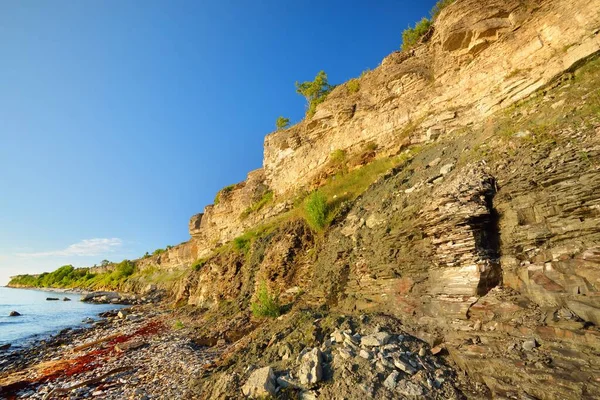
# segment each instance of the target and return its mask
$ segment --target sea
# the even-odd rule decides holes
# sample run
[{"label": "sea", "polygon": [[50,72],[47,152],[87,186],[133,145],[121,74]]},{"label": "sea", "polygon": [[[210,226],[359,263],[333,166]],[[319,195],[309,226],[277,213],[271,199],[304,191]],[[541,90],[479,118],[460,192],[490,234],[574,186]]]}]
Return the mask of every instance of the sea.
[{"label": "sea", "polygon": [[[98,314],[105,311],[117,309],[123,307],[118,305],[84,303],[80,301],[81,295],[77,293],[46,291],[0,287],[0,345],[10,343],[12,348],[26,346],[38,340],[43,339],[64,329],[85,326],[84,319],[88,318],[99,319]],[[11,311],[17,311],[21,316],[9,316]],[[48,297],[60,298],[58,301],[47,301]],[[62,301],[65,297],[70,298],[72,301]]]}]

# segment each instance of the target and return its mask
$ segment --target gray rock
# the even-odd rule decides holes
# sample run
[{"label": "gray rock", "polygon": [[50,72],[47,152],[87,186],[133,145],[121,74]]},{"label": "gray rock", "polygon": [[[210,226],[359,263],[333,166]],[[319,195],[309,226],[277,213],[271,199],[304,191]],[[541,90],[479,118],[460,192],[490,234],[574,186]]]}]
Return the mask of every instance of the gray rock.
[{"label": "gray rock", "polygon": [[396,387],[396,391],[407,397],[412,398],[421,398],[424,394],[424,388],[419,385],[411,381],[407,380],[402,380],[404,381],[400,381]]},{"label": "gray rock", "polygon": [[138,322],[142,320],[143,318],[139,315],[134,314],[130,314],[126,316],[126,320],[128,320],[134,322]]},{"label": "gray rock", "polygon": [[297,382],[293,380],[290,376],[284,375],[286,376],[281,376],[277,378],[277,383],[280,387],[285,388],[301,388],[301,385]]},{"label": "gray rock", "polygon": [[444,164],[440,169],[440,174],[445,175],[452,171],[454,168],[454,163]]},{"label": "gray rock", "polygon": [[63,301],[71,301],[71,299],[67,297],[65,297],[64,296]]},{"label": "gray rock", "polygon": [[354,356],[353,352],[349,349],[343,348],[339,348],[338,351],[339,355],[344,359],[349,359],[353,357],[355,357]]},{"label": "gray rock", "polygon": [[387,378],[384,380],[383,385],[388,388],[388,389],[393,390],[396,388],[399,375],[398,371],[393,371],[393,372],[389,374]]},{"label": "gray rock", "polygon": [[344,339],[344,337],[342,331],[338,329],[336,329],[330,336],[333,342],[338,343],[342,343]]},{"label": "gray rock", "polygon": [[315,392],[311,391],[302,391],[299,395],[299,400],[317,400],[317,396]]},{"label": "gray rock", "polygon": [[299,380],[301,384],[305,385],[310,384],[310,385],[315,384],[322,379],[322,356],[321,352],[318,348],[314,348],[303,356],[301,360],[301,365],[298,374]]},{"label": "gray rock", "polygon": [[291,344],[285,343],[278,348],[278,352],[279,358],[280,356],[282,360],[286,360],[290,358],[292,354],[292,349],[290,345]]},{"label": "gray rock", "polygon": [[125,319],[128,315],[129,314],[128,311],[124,310],[120,310],[117,315],[120,319]]},{"label": "gray rock", "polygon": [[410,363],[404,360],[399,357],[394,357],[393,359],[393,363],[395,367],[404,372],[410,375],[412,375],[416,373],[416,369],[411,366]]},{"label": "gray rock", "polygon": [[526,351],[530,351],[537,347],[538,345],[535,339],[530,339],[528,340],[527,340],[523,343],[522,348]]},{"label": "gray rock", "polygon": [[372,347],[386,345],[390,340],[392,336],[385,332],[379,332],[369,335],[365,336],[361,338],[361,344],[364,346]]},{"label": "gray rock", "polygon": [[367,360],[369,360],[373,357],[371,353],[369,351],[362,349],[361,349],[359,353],[359,356]]},{"label": "gray rock", "polygon": [[276,377],[271,367],[266,367],[254,370],[242,388],[242,391],[245,396],[253,398],[259,398],[269,396],[275,396],[276,392]]}]

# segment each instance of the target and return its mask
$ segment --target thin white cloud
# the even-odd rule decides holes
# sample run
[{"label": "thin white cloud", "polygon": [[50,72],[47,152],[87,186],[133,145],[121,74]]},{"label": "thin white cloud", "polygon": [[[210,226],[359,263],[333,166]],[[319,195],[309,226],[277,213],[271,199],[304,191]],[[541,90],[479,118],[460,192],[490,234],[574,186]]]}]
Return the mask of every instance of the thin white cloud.
[{"label": "thin white cloud", "polygon": [[93,239],[86,239],[71,245],[64,249],[44,252],[20,253],[15,254],[20,257],[41,257],[88,256],[98,256],[113,252],[122,246],[123,242],[120,238],[95,238]]}]

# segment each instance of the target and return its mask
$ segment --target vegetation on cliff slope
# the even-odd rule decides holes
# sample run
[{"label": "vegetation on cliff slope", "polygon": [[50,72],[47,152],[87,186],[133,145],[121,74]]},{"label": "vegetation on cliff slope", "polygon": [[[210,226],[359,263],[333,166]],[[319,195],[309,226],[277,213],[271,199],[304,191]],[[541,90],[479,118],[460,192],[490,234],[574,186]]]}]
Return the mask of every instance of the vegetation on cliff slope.
[{"label": "vegetation on cliff slope", "polygon": [[306,115],[308,119],[315,114],[317,106],[325,101],[328,94],[333,90],[334,86],[329,84],[327,75],[324,71],[320,71],[313,81],[308,81],[300,83],[296,81],[296,91],[307,99],[307,108]]},{"label": "vegetation on cliff slope", "polygon": [[439,0],[430,12],[431,18],[423,17],[420,21],[416,23],[414,28],[409,26],[402,34],[402,50],[407,50],[418,44],[422,37],[426,35],[431,28],[435,20],[444,8],[455,2],[455,0]]},{"label": "vegetation on cliff slope", "polygon": [[281,130],[286,128],[290,125],[290,121],[289,118],[286,118],[282,116],[281,116],[277,118],[276,123],[276,128],[277,130]]},{"label": "vegetation on cliff slope", "polygon": [[120,263],[116,264],[113,270],[105,273],[90,273],[88,268],[75,268],[71,265],[65,265],[50,273],[43,273],[39,275],[20,275],[13,277],[9,283],[9,286],[40,287],[61,288],[80,288],[91,289],[111,287],[117,288],[123,283],[135,272],[135,264],[129,260],[125,260]]},{"label": "vegetation on cliff slope", "polygon": [[258,289],[256,293],[256,302],[251,303],[251,310],[254,316],[259,317],[265,317],[276,318],[280,316],[281,312],[281,308],[278,294],[274,293],[271,293],[268,289],[266,282],[262,281],[260,284]]}]

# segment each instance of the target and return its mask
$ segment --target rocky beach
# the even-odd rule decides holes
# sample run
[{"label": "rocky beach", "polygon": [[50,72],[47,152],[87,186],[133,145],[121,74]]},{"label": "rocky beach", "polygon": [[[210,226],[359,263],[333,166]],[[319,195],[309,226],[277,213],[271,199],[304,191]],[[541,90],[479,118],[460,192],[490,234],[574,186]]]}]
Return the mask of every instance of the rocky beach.
[{"label": "rocky beach", "polygon": [[[276,334],[264,346],[279,356],[273,366],[261,367],[261,356],[243,349],[250,344],[247,338],[232,343],[225,339],[211,340],[201,336],[187,311],[175,311],[165,303],[133,306],[116,311],[102,312],[87,328],[67,329],[43,341],[22,349],[4,352],[0,365],[0,397],[10,399],[82,399],[91,398],[114,399],[172,399],[195,398],[230,398],[279,396],[308,399],[317,398],[319,386],[328,381],[336,383],[319,388],[323,395],[329,393],[330,398],[352,398],[363,392],[392,399],[394,391],[411,397],[429,394],[437,398],[466,398],[461,390],[477,390],[465,380],[461,381],[454,368],[447,363],[443,346],[432,347],[401,330],[399,324],[388,318],[362,317],[358,319],[342,316],[326,319],[333,329],[329,332],[322,332],[313,344],[297,353],[294,348],[298,343],[279,342]],[[245,354],[248,362],[240,373],[224,375],[208,395],[202,379],[230,364],[236,353]],[[304,321],[308,314],[298,311],[280,320],[282,325],[297,324],[299,315]],[[316,315],[314,320],[298,330],[326,322]],[[94,297],[107,296],[101,293]]]},{"label": "rocky beach", "polygon": [[[189,219],[187,241],[146,253],[142,257],[86,267],[65,265],[50,273],[14,275],[8,286],[84,289],[83,301],[122,309],[104,312],[82,328],[64,330],[43,342],[0,350],[0,398],[200,399],[474,399],[531,400],[600,399],[600,12],[600,0],[440,0],[431,15],[405,31],[412,44],[385,57],[377,67],[339,85],[330,85],[323,70],[313,80],[295,85],[310,103],[303,120],[293,125],[280,116],[276,130],[264,138],[262,167],[249,173],[244,181],[219,189],[212,203]],[[50,301],[55,307],[69,303]]]}]

